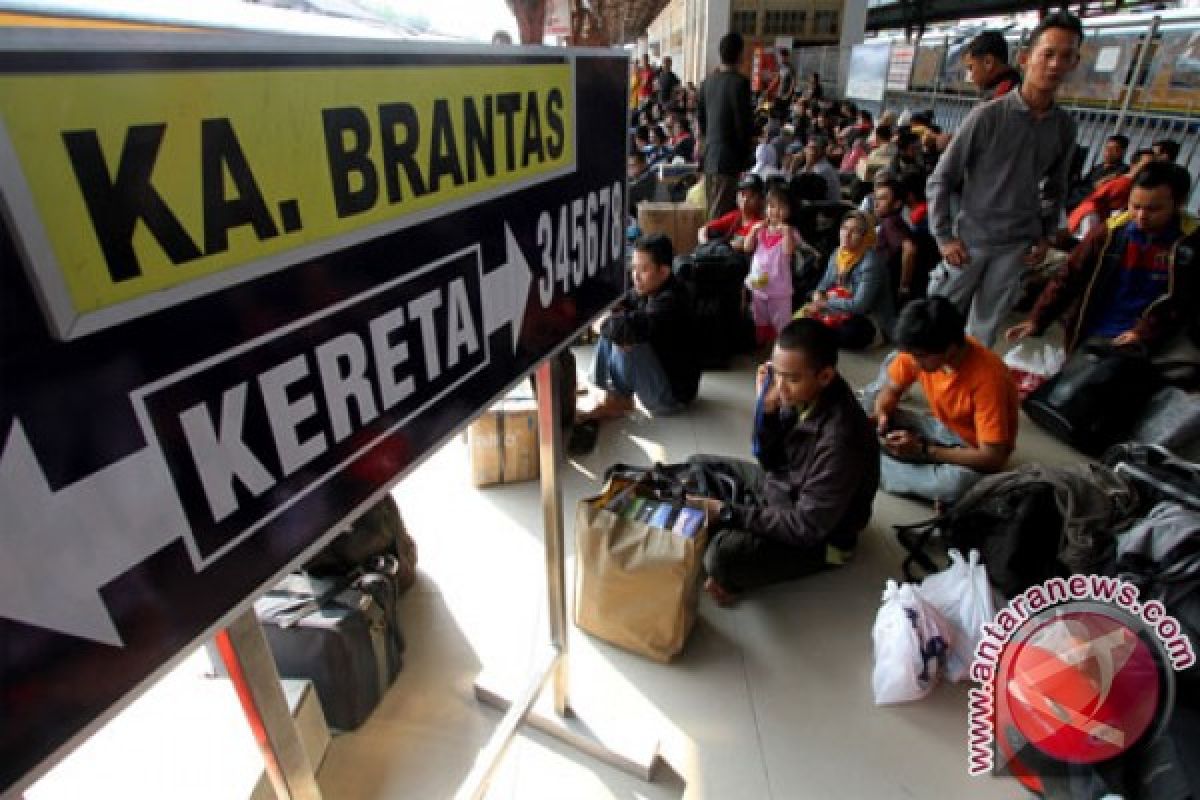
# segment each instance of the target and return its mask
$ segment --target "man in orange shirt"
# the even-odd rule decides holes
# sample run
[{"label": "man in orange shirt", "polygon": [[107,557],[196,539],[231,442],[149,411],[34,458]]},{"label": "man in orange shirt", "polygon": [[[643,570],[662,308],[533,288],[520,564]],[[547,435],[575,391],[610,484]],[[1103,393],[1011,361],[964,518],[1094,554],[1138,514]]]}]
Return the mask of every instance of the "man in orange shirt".
[{"label": "man in orange shirt", "polygon": [[[909,303],[897,318],[893,333],[899,351],[888,359],[878,380],[864,391],[863,403],[873,413],[882,445],[880,487],[889,493],[916,496],[942,504],[951,504],[984,475],[1004,470],[1015,445],[1018,422],[1018,398],[1015,384],[1001,358],[965,334],[965,321],[955,305],[944,297],[936,296]],[[919,381],[933,415],[913,413],[897,408],[907,389]]]}]

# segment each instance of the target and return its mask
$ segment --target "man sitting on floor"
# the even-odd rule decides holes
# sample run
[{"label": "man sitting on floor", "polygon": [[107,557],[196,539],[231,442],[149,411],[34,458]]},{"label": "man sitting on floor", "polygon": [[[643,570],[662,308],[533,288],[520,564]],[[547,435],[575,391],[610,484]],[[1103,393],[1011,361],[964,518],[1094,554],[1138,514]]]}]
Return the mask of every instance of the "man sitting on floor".
[{"label": "man sitting on floor", "polygon": [[1152,161],[1139,170],[1133,180],[1127,211],[1096,227],[1070,255],[1065,269],[1044,288],[1028,320],[1009,329],[1006,335],[1010,341],[1041,333],[1071,308],[1066,323],[1065,349],[1072,351],[1086,340],[1097,339],[1119,346],[1141,346],[1153,353],[1172,348],[1173,340],[1195,316],[1200,293],[1200,278],[1196,256],[1200,241],[1200,223],[1183,209],[1192,185],[1187,171],[1173,163]]},{"label": "man sitting on floor", "polygon": [[673,247],[670,241],[663,233],[642,236],[634,245],[631,273],[633,286],[608,314],[596,321],[594,328],[598,336],[591,376],[593,384],[604,393],[595,408],[579,413],[580,421],[619,418],[633,409],[635,394],[647,411],[654,415],[675,413],[696,397],[700,374],[699,362],[694,351],[693,315],[686,291],[672,274]]},{"label": "man sitting on floor", "polygon": [[730,604],[741,591],[796,578],[846,562],[854,550],[859,532],[868,524],[879,479],[879,448],[873,428],[848,385],[837,371],[837,341],[832,331],[816,320],[802,319],[789,322],[777,339],[770,364],[760,366],[755,383],[761,409],[757,409],[753,444],[758,463],[716,456],[694,456],[692,462],[720,462],[737,474],[758,503],[722,506],[704,560],[709,577],[704,586],[720,605]]},{"label": "man sitting on floor", "polygon": [[[964,333],[965,321],[956,306],[944,297],[937,296],[910,302],[898,316],[892,335],[900,351],[886,360],[878,380],[864,390],[863,407],[873,410],[883,449],[880,486],[886,492],[924,498],[939,504],[952,503],[984,475],[1003,471],[1014,448],[1018,423],[1018,398],[1015,384],[1001,358]],[[933,415],[912,413],[898,408],[899,402],[913,383],[920,383]]]},{"label": "man sitting on floor", "polygon": [[737,199],[737,208],[725,215],[707,223],[698,230],[698,241],[703,244],[721,237],[727,239],[732,249],[738,252],[745,252],[746,237],[756,224],[764,219],[765,211],[765,186],[762,178],[754,173],[745,173],[738,184]]}]

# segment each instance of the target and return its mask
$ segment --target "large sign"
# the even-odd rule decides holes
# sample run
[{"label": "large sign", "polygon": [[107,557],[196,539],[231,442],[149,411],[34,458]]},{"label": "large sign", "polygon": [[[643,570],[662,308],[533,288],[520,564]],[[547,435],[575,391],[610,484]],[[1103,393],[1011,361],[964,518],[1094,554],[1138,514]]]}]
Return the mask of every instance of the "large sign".
[{"label": "large sign", "polygon": [[0,560],[0,792],[23,785],[288,570],[616,298],[623,286],[626,58],[594,50],[434,48],[365,42],[151,34],[114,37],[4,32],[0,37],[0,188],[5,216],[0,238],[0,505],[4,510]]},{"label": "large sign", "polygon": [[853,45],[851,55],[845,92],[848,98],[883,103],[887,84],[890,47],[888,42]]}]

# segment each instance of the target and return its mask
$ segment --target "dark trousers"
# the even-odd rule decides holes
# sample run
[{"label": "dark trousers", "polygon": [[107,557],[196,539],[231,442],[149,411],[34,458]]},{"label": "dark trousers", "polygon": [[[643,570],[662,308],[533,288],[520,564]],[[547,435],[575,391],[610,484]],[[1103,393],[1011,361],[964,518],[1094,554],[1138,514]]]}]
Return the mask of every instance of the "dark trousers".
[{"label": "dark trousers", "polygon": [[734,174],[705,173],[705,189],[708,206],[708,215],[709,221],[715,219],[733,210],[737,207],[736,203],[737,187],[739,176]]},{"label": "dark trousers", "polygon": [[711,540],[705,552],[704,563],[707,574],[728,591],[738,593],[775,583],[792,580],[827,569],[825,547],[801,548],[785,544],[769,538],[744,531],[726,530],[719,533]]},{"label": "dark trousers", "polygon": [[[704,564],[707,574],[728,591],[738,593],[774,583],[796,579],[828,568],[825,545],[809,548],[798,547],[744,531],[726,530],[713,537],[705,551]],[[708,463],[719,462],[734,471],[746,487],[754,494],[761,497],[765,476],[761,466],[754,462],[721,456],[696,455],[689,458],[689,463]]]},{"label": "dark trousers", "polygon": [[870,318],[856,314],[835,328],[839,349],[860,350],[869,347],[873,342],[876,336],[876,327]]}]

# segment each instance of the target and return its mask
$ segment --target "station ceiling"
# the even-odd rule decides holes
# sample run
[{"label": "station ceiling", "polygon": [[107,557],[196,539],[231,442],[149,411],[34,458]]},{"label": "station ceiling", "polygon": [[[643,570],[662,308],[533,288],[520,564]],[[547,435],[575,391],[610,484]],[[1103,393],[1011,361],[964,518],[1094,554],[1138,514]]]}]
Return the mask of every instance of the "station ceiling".
[{"label": "station ceiling", "polygon": [[646,32],[651,22],[656,19],[668,4],[670,0],[591,0],[590,4],[593,10],[602,20],[610,41],[618,45],[631,43]]}]

